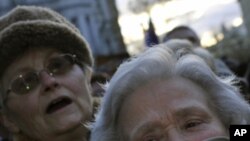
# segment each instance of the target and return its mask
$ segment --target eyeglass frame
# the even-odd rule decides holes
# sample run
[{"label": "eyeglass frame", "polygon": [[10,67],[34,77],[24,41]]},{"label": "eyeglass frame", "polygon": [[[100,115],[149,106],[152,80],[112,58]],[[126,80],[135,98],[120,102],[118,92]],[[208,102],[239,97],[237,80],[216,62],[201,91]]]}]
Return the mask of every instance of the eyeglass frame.
[{"label": "eyeglass frame", "polygon": [[[86,64],[78,60],[77,56],[75,54],[65,53],[64,53],[57,56],[70,56],[72,60],[72,67],[75,64],[79,65],[81,69],[83,69],[84,72],[84,66],[86,66]],[[54,77],[54,74],[51,72],[49,71],[52,71],[47,68],[48,67],[47,65],[44,69],[37,71],[33,71],[32,73],[36,74],[36,75],[38,78],[39,83],[38,81],[39,84],[41,80],[39,79],[39,75],[42,74],[40,73],[45,71],[48,75],[51,75],[49,76]],[[10,84],[8,89],[6,90],[4,95],[3,98],[4,104],[7,100],[7,98],[10,92],[13,91],[11,87],[12,87],[13,82],[17,80],[18,78],[19,80],[19,76],[17,76]],[[28,93],[23,94],[19,94],[15,92],[14,92],[15,94],[20,95],[25,95]],[[55,56],[54,58],[56,58]],[[33,89],[32,87],[31,89]]]}]

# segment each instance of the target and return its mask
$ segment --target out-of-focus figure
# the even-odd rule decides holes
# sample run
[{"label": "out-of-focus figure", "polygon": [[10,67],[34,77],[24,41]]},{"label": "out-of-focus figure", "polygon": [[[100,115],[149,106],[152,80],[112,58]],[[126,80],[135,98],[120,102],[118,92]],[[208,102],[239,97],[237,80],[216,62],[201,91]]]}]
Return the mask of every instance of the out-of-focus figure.
[{"label": "out-of-focus figure", "polygon": [[187,26],[183,26],[185,25],[181,26],[178,26],[167,33],[166,34],[163,39],[163,42],[165,42],[172,39],[184,39],[188,40],[193,44],[195,45],[193,46],[201,46],[199,37],[198,36],[195,32],[194,30]]}]

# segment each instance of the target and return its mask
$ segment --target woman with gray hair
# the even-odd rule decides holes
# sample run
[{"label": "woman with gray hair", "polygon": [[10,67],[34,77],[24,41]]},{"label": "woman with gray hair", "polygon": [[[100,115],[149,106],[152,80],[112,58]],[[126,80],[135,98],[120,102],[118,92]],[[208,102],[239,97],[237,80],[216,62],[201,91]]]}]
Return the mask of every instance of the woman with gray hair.
[{"label": "woman with gray hair", "polygon": [[220,140],[227,140],[229,136],[229,128],[231,124],[250,124],[250,108],[247,102],[241,96],[237,88],[232,85],[234,79],[233,75],[227,78],[219,78],[210,68],[205,61],[198,56],[187,52],[177,54],[178,50],[172,51],[172,44],[165,43],[151,48],[121,65],[108,84],[100,110],[96,117],[96,121],[93,125],[91,137],[91,141],[159,141],[166,140],[170,141],[181,140],[189,141]]}]

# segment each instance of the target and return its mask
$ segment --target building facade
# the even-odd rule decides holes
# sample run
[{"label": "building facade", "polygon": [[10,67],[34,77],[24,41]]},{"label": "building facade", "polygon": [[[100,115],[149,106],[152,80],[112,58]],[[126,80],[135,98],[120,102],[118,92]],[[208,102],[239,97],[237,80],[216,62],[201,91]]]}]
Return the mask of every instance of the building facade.
[{"label": "building facade", "polygon": [[122,54],[126,54],[126,49],[121,35],[119,26],[117,21],[118,17],[118,13],[115,4],[114,0],[0,0],[0,16],[11,10],[14,7],[18,5],[32,5],[43,6],[51,8],[60,13],[64,16],[79,28],[82,34],[86,39],[89,43],[92,49],[93,53],[95,57],[104,56],[114,56]]}]

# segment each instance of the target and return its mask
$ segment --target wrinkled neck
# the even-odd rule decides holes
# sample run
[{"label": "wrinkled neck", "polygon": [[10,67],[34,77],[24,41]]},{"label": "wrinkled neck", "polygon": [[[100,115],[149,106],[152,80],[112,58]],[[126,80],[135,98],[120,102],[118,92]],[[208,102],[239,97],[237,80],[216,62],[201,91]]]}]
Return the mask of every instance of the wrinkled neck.
[{"label": "wrinkled neck", "polygon": [[62,134],[59,134],[48,137],[44,137],[43,139],[35,139],[21,133],[14,134],[13,137],[13,141],[88,141],[89,135],[89,130],[85,127],[82,125],[80,125],[80,126],[76,128]]}]

